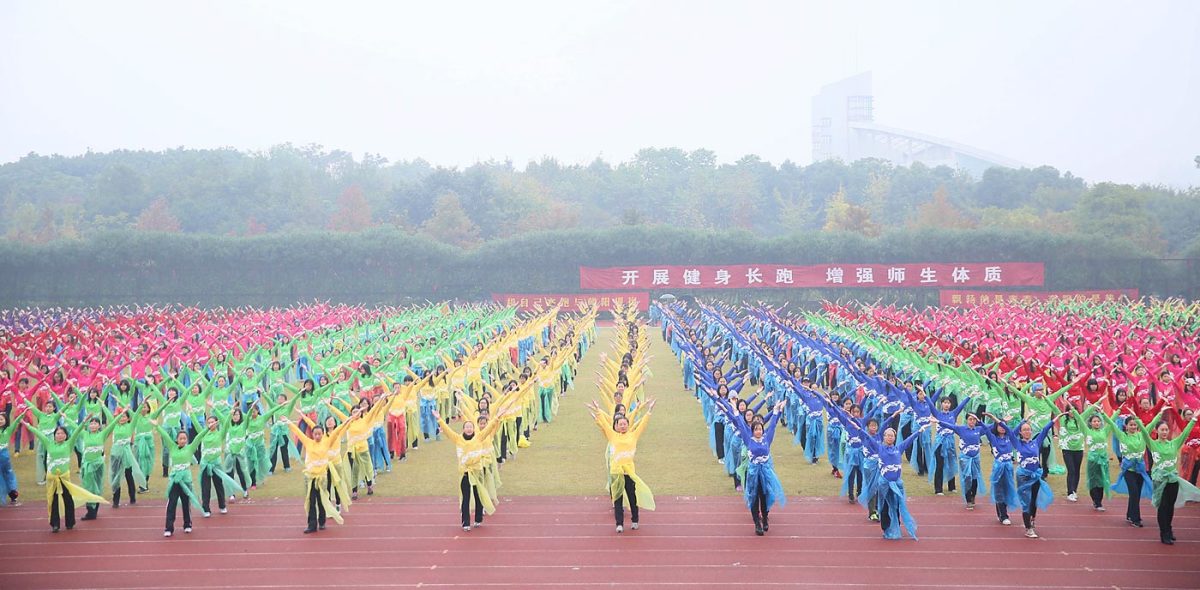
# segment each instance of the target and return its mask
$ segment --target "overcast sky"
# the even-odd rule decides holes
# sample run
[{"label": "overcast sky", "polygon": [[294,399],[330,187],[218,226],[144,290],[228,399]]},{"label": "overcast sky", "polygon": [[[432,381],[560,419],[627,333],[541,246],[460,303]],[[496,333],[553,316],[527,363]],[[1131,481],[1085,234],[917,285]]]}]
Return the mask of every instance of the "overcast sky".
[{"label": "overcast sky", "polygon": [[877,122],[959,141],[1033,165],[1047,163],[1089,179],[1200,185],[1192,159],[1200,153],[1200,1],[698,2],[246,2],[56,2],[4,0],[0,3],[0,161],[12,161],[29,152],[72,154],[116,149],[231,146],[254,151],[281,142],[307,143],[400,159],[422,158],[439,165],[467,165],[478,160],[511,158],[517,165],[549,155],[567,163],[626,160],[641,147],[710,148],[725,162],[753,153],[771,161],[810,162],[810,100],[821,86],[862,71],[873,71]]}]

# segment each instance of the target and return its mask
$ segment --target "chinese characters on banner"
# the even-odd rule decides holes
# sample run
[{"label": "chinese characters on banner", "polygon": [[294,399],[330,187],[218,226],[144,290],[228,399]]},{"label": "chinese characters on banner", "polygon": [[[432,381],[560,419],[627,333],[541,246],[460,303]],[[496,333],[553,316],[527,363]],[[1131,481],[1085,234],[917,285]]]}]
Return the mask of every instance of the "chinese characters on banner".
[{"label": "chinese characters on banner", "polygon": [[540,308],[546,310],[556,306],[561,306],[565,312],[579,312],[586,306],[597,305],[600,311],[611,311],[617,306],[625,306],[636,301],[639,311],[648,311],[650,298],[649,293],[623,293],[559,294],[492,294],[492,300],[504,306],[515,307],[520,311],[530,311]]},{"label": "chinese characters on banner", "polygon": [[971,307],[983,305],[998,305],[1004,303],[1027,303],[1060,299],[1084,300],[1096,302],[1107,301],[1116,301],[1124,298],[1137,299],[1139,295],[1138,289],[1120,289],[1118,290],[1025,292],[1004,292],[941,290],[939,296],[941,306],[962,307]]},{"label": "chinese characters on banner", "polygon": [[700,266],[649,266],[602,268],[580,267],[580,288],[597,290],[668,289],[715,289],[855,287],[859,288],[978,287],[1043,286],[1045,266],[1041,263],[899,263],[895,264],[833,264],[798,266],[764,264],[754,265]]}]

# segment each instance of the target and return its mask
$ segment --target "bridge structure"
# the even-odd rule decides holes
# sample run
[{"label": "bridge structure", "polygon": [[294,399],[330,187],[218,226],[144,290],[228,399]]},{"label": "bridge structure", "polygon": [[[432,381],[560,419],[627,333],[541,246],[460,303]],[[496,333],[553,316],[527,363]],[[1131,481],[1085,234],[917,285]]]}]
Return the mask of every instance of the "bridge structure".
[{"label": "bridge structure", "polygon": [[919,162],[930,167],[945,166],[965,171],[978,178],[990,167],[1018,168],[1024,164],[1016,160],[954,141],[914,131],[883,125],[875,121],[871,73],[865,72],[826,86],[813,98],[812,119],[812,141],[814,161],[834,159],[850,162],[866,158],[878,158],[904,167]]}]

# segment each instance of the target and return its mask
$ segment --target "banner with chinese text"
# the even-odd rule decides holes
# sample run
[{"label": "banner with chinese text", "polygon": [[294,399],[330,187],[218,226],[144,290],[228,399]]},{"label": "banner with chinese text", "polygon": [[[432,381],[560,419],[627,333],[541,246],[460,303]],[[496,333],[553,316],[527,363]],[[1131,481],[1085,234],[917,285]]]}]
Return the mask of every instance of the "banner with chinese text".
[{"label": "banner with chinese text", "polygon": [[580,312],[584,306],[597,305],[600,311],[612,311],[614,307],[627,305],[633,302],[637,303],[639,311],[647,311],[649,308],[650,294],[645,292],[639,293],[623,293],[559,294],[492,294],[493,301],[509,307],[515,307],[520,311],[530,311],[540,308],[545,310],[559,305],[567,312]]},{"label": "banner with chinese text", "polygon": [[1068,291],[1020,292],[1004,292],[941,290],[939,296],[941,306],[970,307],[981,305],[994,305],[1002,303],[1027,303],[1060,299],[1090,300],[1095,302],[1119,300],[1123,298],[1137,299],[1139,295],[1138,289],[1120,289],[1116,290]]},{"label": "banner with chinese text", "polygon": [[597,290],[652,289],[712,289],[852,287],[871,288],[1043,286],[1045,266],[1041,263],[1011,263],[959,263],[831,264],[800,266],[765,264],[753,265],[701,266],[649,266],[604,268],[580,267],[580,288]]}]

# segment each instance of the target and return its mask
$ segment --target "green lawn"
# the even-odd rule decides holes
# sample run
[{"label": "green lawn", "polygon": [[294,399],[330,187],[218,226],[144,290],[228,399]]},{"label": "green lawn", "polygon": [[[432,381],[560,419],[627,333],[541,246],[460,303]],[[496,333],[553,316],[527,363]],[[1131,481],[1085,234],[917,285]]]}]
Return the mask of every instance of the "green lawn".
[{"label": "green lawn", "polygon": [[[700,406],[683,387],[680,368],[667,345],[656,334],[651,336],[650,365],[653,375],[647,382],[647,393],[659,401],[638,449],[637,462],[639,474],[659,496],[700,496],[735,495],[732,482],[710,452]],[[501,495],[605,495],[604,440],[583,404],[596,396],[595,376],[600,352],[610,350],[611,329],[600,329],[598,341],[581,363],[575,388],[562,398],[560,412],[554,422],[542,425],[532,438],[532,444],[503,466]],[[410,452],[407,461],[395,464],[392,472],[380,475],[376,488],[377,495],[454,495],[458,493],[453,446],[445,441],[423,443],[418,450]],[[826,459],[814,466],[806,463],[800,447],[791,443],[791,432],[780,430],[773,448],[776,468],[788,495],[833,496],[839,492],[841,481],[831,477]],[[259,497],[290,497],[302,494],[302,477],[298,468],[287,474],[281,471],[251,495]],[[13,461],[25,502],[39,500],[43,493],[36,487],[33,472],[34,453],[24,452]],[[925,477],[917,477],[905,469],[906,486],[910,495],[932,495],[932,486]],[[161,496],[163,489],[161,471],[151,474],[152,496]],[[984,473],[990,470],[990,452],[984,451]],[[1055,476],[1051,483],[1060,492],[1062,485]]]}]

